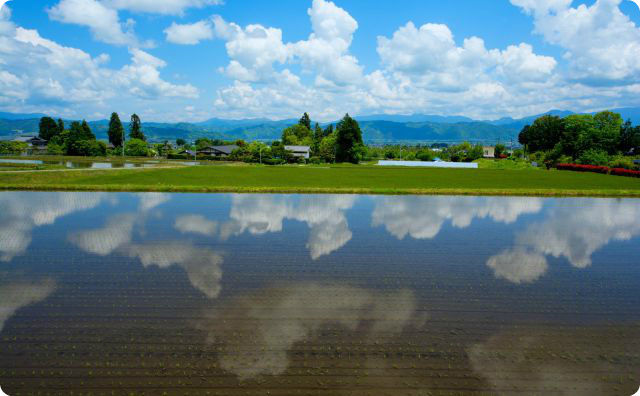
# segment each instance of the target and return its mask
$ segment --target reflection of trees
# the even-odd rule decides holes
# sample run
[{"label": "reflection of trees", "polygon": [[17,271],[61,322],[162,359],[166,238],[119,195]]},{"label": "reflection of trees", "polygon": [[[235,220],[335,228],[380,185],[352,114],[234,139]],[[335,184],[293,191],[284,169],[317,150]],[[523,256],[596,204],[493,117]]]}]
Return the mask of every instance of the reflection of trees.
[{"label": "reflection of trees", "polygon": [[467,228],[475,218],[490,218],[494,221],[509,224],[515,222],[520,215],[536,213],[542,209],[543,200],[536,198],[496,198],[474,197],[434,197],[408,196],[406,197],[392,197],[380,198],[376,200],[376,206],[372,216],[372,226],[385,226],[386,230],[399,239],[403,239],[408,235],[416,239],[431,239],[437,236],[446,221],[451,221],[452,225],[459,228]]},{"label": "reflection of trees", "polygon": [[314,260],[339,249],[352,239],[352,235],[344,212],[352,207],[356,201],[356,196],[310,196],[294,197],[290,196],[234,195],[229,222],[222,225],[221,230],[221,236],[224,240],[232,235],[239,235],[246,232],[256,235],[283,231],[283,220],[294,220],[307,223],[311,230],[311,234],[307,245]]},{"label": "reflection of trees", "polygon": [[16,256],[24,254],[31,243],[31,233],[34,228],[42,226],[54,224],[57,219],[79,211],[92,209],[108,198],[108,194],[98,193],[52,193],[26,192],[2,192],[0,196],[0,243],[0,261],[10,261]]},{"label": "reflection of trees", "polygon": [[603,200],[585,199],[559,202],[557,207],[549,211],[545,220],[531,225],[524,231],[517,235],[516,241],[517,247],[503,252],[489,259],[487,265],[494,269],[496,276],[504,278],[516,283],[535,281],[546,272],[547,265],[545,256],[564,257],[576,268],[585,268],[592,264],[592,254],[612,241],[626,241],[640,234],[640,206],[636,200]]},{"label": "reflection of trees", "polygon": [[640,364],[635,348],[640,330],[637,324],[626,327],[561,328],[537,327],[508,331],[491,337],[485,342],[469,347],[468,354],[474,370],[487,381],[491,391],[500,394],[606,395],[611,394],[630,395],[636,391],[640,370]]},{"label": "reflection of trees", "polygon": [[289,354],[294,344],[310,340],[328,327],[345,332],[356,332],[364,337],[380,339],[396,336],[409,326],[421,326],[427,317],[419,312],[413,292],[406,290],[395,292],[377,292],[355,287],[308,283],[265,290],[249,296],[237,298],[226,303],[223,307],[210,310],[197,325],[206,332],[211,343],[224,345],[225,353],[220,356],[221,368],[246,380],[261,375],[280,375],[289,367]]}]

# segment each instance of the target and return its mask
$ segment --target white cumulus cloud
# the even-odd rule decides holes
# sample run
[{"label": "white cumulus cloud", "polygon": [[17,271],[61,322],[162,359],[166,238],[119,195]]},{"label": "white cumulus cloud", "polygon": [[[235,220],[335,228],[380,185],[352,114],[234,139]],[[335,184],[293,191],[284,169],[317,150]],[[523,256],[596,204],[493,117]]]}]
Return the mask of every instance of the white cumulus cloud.
[{"label": "white cumulus cloud", "polygon": [[74,24],[89,27],[92,33],[97,40],[110,44],[123,45],[137,45],[139,44],[132,29],[132,20],[124,24],[120,22],[117,10],[109,8],[99,1],[95,0],[62,0],[58,4],[47,10],[50,18],[63,23]]},{"label": "white cumulus cloud", "polygon": [[213,39],[213,32],[212,25],[206,21],[200,21],[192,24],[176,24],[174,21],[171,26],[164,30],[167,41],[177,44],[190,45],[198,44],[201,40]]},{"label": "white cumulus cloud", "polygon": [[523,0],[511,0],[512,4],[521,8],[526,12],[533,15],[536,33],[541,35],[548,42],[559,46],[566,50],[564,57],[569,63],[572,69],[571,78],[583,80],[586,84],[599,84],[615,82],[624,85],[640,81],[640,30],[631,19],[620,10],[619,6],[622,0],[597,0],[592,5],[582,4],[573,7],[572,0],[547,0],[543,1]]}]

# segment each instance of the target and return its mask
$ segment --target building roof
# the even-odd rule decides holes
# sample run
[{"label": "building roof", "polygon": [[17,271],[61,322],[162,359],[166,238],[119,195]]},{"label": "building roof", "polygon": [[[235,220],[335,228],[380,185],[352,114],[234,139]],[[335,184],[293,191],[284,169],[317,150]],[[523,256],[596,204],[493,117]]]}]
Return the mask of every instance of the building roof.
[{"label": "building roof", "polygon": [[309,147],[311,146],[284,146],[285,150],[289,151],[298,152],[309,152],[311,148]]},{"label": "building roof", "polygon": [[25,143],[35,141],[46,142],[46,140],[42,139],[37,136],[18,136],[20,137],[16,137],[13,141],[19,142],[23,142]]},{"label": "building roof", "polygon": [[223,154],[229,155],[235,150],[239,148],[239,146],[235,145],[226,145],[224,146],[210,146],[206,147],[202,150],[199,151],[201,151],[209,149],[210,150],[219,152]]}]

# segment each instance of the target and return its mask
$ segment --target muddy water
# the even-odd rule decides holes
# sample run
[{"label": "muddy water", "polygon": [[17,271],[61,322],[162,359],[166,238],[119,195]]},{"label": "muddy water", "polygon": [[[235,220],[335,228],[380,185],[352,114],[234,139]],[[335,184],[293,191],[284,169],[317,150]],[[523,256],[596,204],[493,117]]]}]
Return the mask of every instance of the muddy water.
[{"label": "muddy water", "polygon": [[133,194],[0,192],[0,387],[10,395],[56,394],[299,395],[458,395],[463,394],[632,395],[640,384],[640,200],[455,197],[384,197],[352,196]]}]

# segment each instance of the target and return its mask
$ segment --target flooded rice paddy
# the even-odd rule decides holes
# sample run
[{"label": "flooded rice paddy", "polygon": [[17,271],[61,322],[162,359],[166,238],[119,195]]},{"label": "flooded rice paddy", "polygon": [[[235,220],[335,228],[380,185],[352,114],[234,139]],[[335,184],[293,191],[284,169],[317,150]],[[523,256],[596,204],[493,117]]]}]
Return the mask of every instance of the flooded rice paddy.
[{"label": "flooded rice paddy", "polygon": [[49,161],[39,160],[17,159],[0,159],[0,164],[14,164],[21,165],[19,164],[32,165],[54,165],[63,166],[69,169],[105,169],[155,167],[159,161],[149,161],[142,163],[120,162],[106,162],[86,161],[82,162],[66,161]]},{"label": "flooded rice paddy", "polygon": [[0,386],[9,395],[350,395],[633,395],[640,383],[640,200],[455,197],[396,197],[285,195],[217,195],[0,192]]}]

